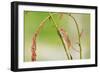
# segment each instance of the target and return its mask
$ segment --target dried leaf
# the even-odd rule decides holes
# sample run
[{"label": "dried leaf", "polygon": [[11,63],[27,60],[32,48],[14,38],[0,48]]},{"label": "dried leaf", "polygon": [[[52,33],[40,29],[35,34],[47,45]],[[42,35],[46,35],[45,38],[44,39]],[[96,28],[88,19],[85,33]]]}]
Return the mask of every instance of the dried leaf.
[{"label": "dried leaf", "polygon": [[31,48],[32,54],[32,61],[35,61],[36,59],[36,36],[33,36],[32,43],[32,48],[31,46],[32,50]]}]

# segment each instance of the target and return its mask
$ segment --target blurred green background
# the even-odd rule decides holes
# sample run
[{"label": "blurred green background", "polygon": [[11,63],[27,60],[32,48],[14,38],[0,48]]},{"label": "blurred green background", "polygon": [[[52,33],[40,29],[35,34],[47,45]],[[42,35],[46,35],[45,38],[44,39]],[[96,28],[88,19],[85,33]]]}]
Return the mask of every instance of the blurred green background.
[{"label": "blurred green background", "polygon": [[[36,61],[42,61],[59,60],[66,60],[66,55],[64,49],[64,48],[60,39],[54,26],[54,24],[51,19],[48,19],[45,23],[44,27],[43,28],[39,34],[39,37],[38,35],[36,43],[37,47],[36,54],[37,54]],[[48,12],[40,12],[28,11],[24,11],[24,61],[26,62],[31,61],[31,52],[32,38],[34,33],[39,26],[41,22],[42,21],[49,15]],[[74,48],[70,49],[72,55],[74,60],[79,59],[79,48],[77,44],[78,40],[77,31],[74,20],[71,17],[64,13],[55,13],[57,14],[52,13],[55,21],[58,25],[60,27],[64,28],[68,34],[72,44]],[[82,55],[83,59],[89,59],[90,57],[90,14],[71,13],[75,18],[79,26],[80,31],[83,31],[83,33],[81,37],[82,49]]]}]

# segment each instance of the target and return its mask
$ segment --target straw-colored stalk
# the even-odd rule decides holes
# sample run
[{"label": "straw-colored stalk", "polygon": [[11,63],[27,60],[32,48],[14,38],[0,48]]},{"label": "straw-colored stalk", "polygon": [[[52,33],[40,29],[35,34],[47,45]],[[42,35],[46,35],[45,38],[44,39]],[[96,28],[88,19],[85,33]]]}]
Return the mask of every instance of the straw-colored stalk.
[{"label": "straw-colored stalk", "polygon": [[81,37],[79,27],[77,22],[75,18],[75,17],[70,14],[68,14],[74,21],[76,25],[78,36],[78,43],[80,50],[80,59],[82,59],[82,52],[81,41]]},{"label": "straw-colored stalk", "polygon": [[36,31],[35,32],[32,39],[32,45],[31,50],[32,54],[31,58],[33,62],[34,61],[36,60],[36,41],[37,37],[39,34],[45,23],[49,18],[51,16],[47,16],[40,24]]},{"label": "straw-colored stalk", "polygon": [[52,21],[53,21],[58,33],[58,35],[59,35],[61,40],[64,47],[65,52],[68,59],[71,60],[72,58],[71,54],[70,53],[69,49],[71,45],[71,43],[69,39],[68,35],[63,28],[58,27],[58,26],[53,17],[51,13],[48,14],[51,16]]}]

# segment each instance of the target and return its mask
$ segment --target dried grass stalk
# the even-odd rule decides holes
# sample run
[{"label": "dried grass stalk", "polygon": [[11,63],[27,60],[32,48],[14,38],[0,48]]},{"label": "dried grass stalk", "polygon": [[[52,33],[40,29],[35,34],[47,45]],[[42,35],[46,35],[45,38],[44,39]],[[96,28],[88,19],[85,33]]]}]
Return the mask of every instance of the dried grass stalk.
[{"label": "dried grass stalk", "polygon": [[32,45],[31,50],[32,54],[31,57],[32,61],[35,61],[36,59],[36,40],[40,32],[44,25],[48,18],[49,20],[50,16],[47,16],[40,24],[39,26],[35,32],[32,39]]},{"label": "dried grass stalk", "polygon": [[31,48],[32,56],[31,57],[32,61],[35,61],[36,59],[36,36],[33,36],[32,43],[32,48],[31,46],[32,50]]}]

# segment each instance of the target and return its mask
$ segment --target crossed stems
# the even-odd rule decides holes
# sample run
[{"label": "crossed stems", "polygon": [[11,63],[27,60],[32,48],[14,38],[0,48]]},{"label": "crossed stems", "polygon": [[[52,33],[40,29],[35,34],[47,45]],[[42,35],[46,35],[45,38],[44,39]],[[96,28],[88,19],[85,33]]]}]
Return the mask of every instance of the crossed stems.
[{"label": "crossed stems", "polygon": [[[51,18],[54,23],[55,26],[58,32],[59,32],[59,29],[57,24],[54,19],[52,15],[54,14],[49,13],[49,15],[42,21],[37,29],[34,34],[35,36],[39,36],[37,35],[41,32],[40,31],[43,27],[46,21],[50,18]],[[80,39],[80,33],[79,29],[78,24],[75,19],[71,14],[68,14],[74,21],[75,22],[78,33],[78,37],[80,50],[80,59],[82,59],[82,51]],[[72,58],[71,54],[69,53],[68,48],[67,49],[65,43],[64,45],[64,41],[61,36],[62,35],[59,35],[61,39],[64,46],[64,49],[69,60],[73,59]]]},{"label": "crossed stems", "polygon": [[67,46],[65,41],[64,40],[60,30],[58,26],[53,17],[51,13],[48,14],[50,15],[53,22],[57,30],[58,34],[59,35],[61,40],[64,47],[65,52],[68,59],[71,60],[72,58],[72,57],[69,51],[68,46]]}]

